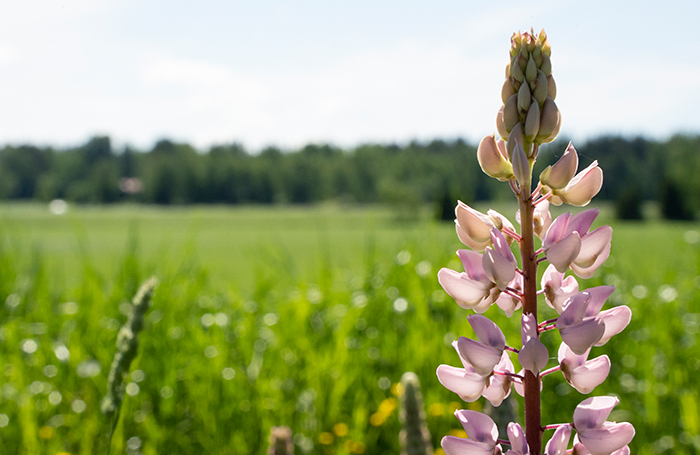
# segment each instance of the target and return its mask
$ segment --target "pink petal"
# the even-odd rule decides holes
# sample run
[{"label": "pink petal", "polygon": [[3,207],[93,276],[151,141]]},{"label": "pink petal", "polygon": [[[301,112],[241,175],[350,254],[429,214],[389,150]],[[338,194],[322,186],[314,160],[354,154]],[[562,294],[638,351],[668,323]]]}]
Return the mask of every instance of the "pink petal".
[{"label": "pink petal", "polygon": [[493,322],[484,316],[478,315],[473,315],[466,317],[480,342],[486,345],[501,351],[505,349],[506,340],[504,335],[500,328]]},{"label": "pink petal", "polygon": [[561,273],[565,272],[580,253],[581,245],[581,241],[578,233],[573,232],[559,242],[544,250],[547,260]]},{"label": "pink petal", "polygon": [[467,309],[473,308],[477,305],[484,299],[488,297],[490,290],[488,286],[480,282],[469,279],[466,274],[461,274],[450,269],[444,268],[438,272],[438,281],[445,291],[457,302],[460,307]]},{"label": "pink petal", "polygon": [[542,239],[552,223],[552,219],[551,215],[549,211],[549,200],[545,200],[537,205],[534,210],[533,216],[535,223],[534,227],[535,235],[541,239]]},{"label": "pink petal", "polygon": [[605,325],[596,318],[588,318],[580,323],[560,329],[560,334],[563,340],[571,349],[576,354],[581,355],[587,350],[601,339],[605,331]]},{"label": "pink petal", "polygon": [[622,305],[600,313],[598,317],[600,319],[605,323],[605,330],[603,335],[600,340],[596,343],[596,346],[602,346],[613,336],[619,333],[627,327],[631,319],[631,309],[624,305]]},{"label": "pink petal", "polygon": [[482,255],[474,251],[463,249],[458,249],[457,254],[464,268],[464,271],[470,279],[484,283],[488,281],[483,269],[482,262]]},{"label": "pink petal", "polygon": [[515,267],[509,260],[498,254],[492,247],[487,247],[484,253],[482,263],[486,275],[502,292],[506,288],[509,282],[512,281],[515,276]]},{"label": "pink petal", "polygon": [[513,266],[513,267],[517,267],[517,263],[508,243],[502,232],[494,228],[491,231],[491,236],[493,244],[494,250],[501,256],[508,260]]},{"label": "pink petal", "polygon": [[626,446],[613,452],[612,453],[611,455],[630,455],[630,451],[629,446]]},{"label": "pink petal", "polygon": [[570,264],[571,270],[578,276],[585,279],[591,278],[594,274],[598,267],[603,264],[608,257],[610,253],[611,246],[612,245],[608,244],[601,254],[597,257],[595,263],[591,266],[586,268],[580,267],[574,262]]},{"label": "pink petal", "polygon": [[572,431],[571,425],[563,425],[556,429],[552,437],[548,442],[545,448],[545,455],[566,455],[568,445]]},{"label": "pink petal", "polygon": [[610,361],[607,355],[603,355],[587,362],[583,365],[573,369],[568,374],[564,374],[567,381],[579,392],[585,394],[589,393],[606,379],[609,373],[611,365]]},{"label": "pink petal", "polygon": [[569,234],[568,225],[572,214],[568,212],[556,218],[547,231],[543,240],[543,247],[545,250],[562,240],[565,236]]},{"label": "pink petal", "polygon": [[437,376],[439,381],[444,387],[460,396],[465,401],[472,402],[478,399],[481,395],[487,384],[487,380],[481,376],[474,372],[466,371],[468,370],[445,365],[440,365],[437,370]]},{"label": "pink petal", "polygon": [[565,202],[571,205],[578,206],[586,206],[590,201],[601,189],[603,180],[603,173],[595,160],[591,165],[578,174],[572,179],[564,190],[558,191],[558,196]]},{"label": "pink petal", "polygon": [[492,419],[487,415],[476,411],[468,410],[457,410],[455,414],[470,439],[490,445],[493,448],[498,437],[498,428]]},{"label": "pink petal", "polygon": [[634,428],[631,424],[626,422],[620,423],[605,422],[602,427],[579,432],[579,438],[582,444],[590,451],[592,455],[607,455],[623,448],[632,440],[635,434]]},{"label": "pink petal", "polygon": [[540,342],[538,338],[533,337],[524,345],[518,354],[518,359],[522,367],[536,375],[543,369],[545,368],[548,362],[549,358],[548,352],[545,346]]},{"label": "pink petal", "polygon": [[585,210],[571,217],[568,228],[570,232],[578,232],[582,238],[588,233],[595,219],[598,215],[600,211],[596,208]]},{"label": "pink petal", "polygon": [[472,208],[458,200],[458,204],[455,210],[458,225],[474,242],[481,243],[490,241],[490,231],[493,226],[493,224],[488,216]]},{"label": "pink petal", "polygon": [[474,441],[470,439],[459,438],[451,436],[444,436],[441,442],[441,445],[446,455],[493,455],[494,450],[494,446],[485,443]]},{"label": "pink petal", "polygon": [[491,374],[495,366],[500,360],[502,352],[503,351],[465,337],[460,337],[457,342],[457,348],[460,354],[474,369],[479,375],[486,376]]},{"label": "pink petal", "polygon": [[580,435],[591,429],[601,428],[612,410],[619,402],[618,398],[610,396],[601,396],[599,397],[591,397],[581,402],[576,408],[573,416],[574,426]]},{"label": "pink petal", "polygon": [[516,454],[522,455],[526,455],[530,453],[527,443],[524,431],[520,425],[516,423],[510,422],[507,427],[508,438],[510,442],[511,448]]},{"label": "pink petal", "polygon": [[585,291],[583,291],[576,294],[567,300],[564,305],[564,309],[558,319],[556,324],[559,329],[576,324],[582,321],[585,316],[587,309],[591,299],[591,295]]},{"label": "pink petal", "polygon": [[558,313],[562,314],[564,302],[569,298],[578,293],[578,283],[572,275],[563,280],[564,273],[558,272],[555,266],[550,264],[544,273],[541,282],[541,286],[544,291],[545,297],[545,302]]},{"label": "pink petal", "polygon": [[455,219],[456,225],[456,231],[459,239],[462,243],[476,251],[482,251],[491,244],[490,238],[484,242],[477,242],[468,235],[460,226]]},{"label": "pink petal", "polygon": [[610,244],[612,237],[612,228],[606,225],[599,228],[581,238],[581,246],[579,254],[574,261],[577,266],[583,268],[591,267],[595,263],[597,259]]},{"label": "pink petal", "polygon": [[565,187],[574,176],[578,167],[578,156],[571,142],[561,157],[552,167],[546,182],[544,183],[553,188],[560,189]]},{"label": "pink petal", "polygon": [[[493,374],[489,379],[490,381],[488,386],[481,395],[491,402],[492,406],[499,407],[503,400],[509,396],[512,382],[510,378],[506,376]],[[514,373],[514,368],[507,353],[503,351],[500,362],[494,367],[495,371]]]},{"label": "pink petal", "polygon": [[570,370],[582,365],[586,362],[590,349],[585,351],[583,354],[579,355],[575,354],[566,343],[562,342],[558,351],[558,359],[563,371],[565,367]]},{"label": "pink petal", "polygon": [[614,290],[614,286],[596,286],[598,287],[589,288],[585,290],[591,297],[585,314],[586,317],[598,315],[608,297],[611,295]]}]

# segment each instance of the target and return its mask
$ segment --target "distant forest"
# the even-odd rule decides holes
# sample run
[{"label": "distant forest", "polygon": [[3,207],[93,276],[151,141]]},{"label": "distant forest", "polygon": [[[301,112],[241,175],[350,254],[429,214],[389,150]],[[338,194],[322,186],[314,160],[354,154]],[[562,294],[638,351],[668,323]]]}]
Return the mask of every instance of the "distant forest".
[{"label": "distant forest", "polygon": [[[253,155],[237,144],[218,145],[203,151],[184,143],[161,140],[149,151],[126,148],[115,150],[109,137],[92,137],[82,146],[66,149],[9,144],[0,150],[0,199],[49,201],[58,198],[77,203],[114,203],[125,201],[155,204],[307,204],[333,200],[351,203],[389,203],[410,209],[429,203],[453,206],[456,198],[468,202],[505,199],[510,188],[484,175],[480,170],[476,157],[476,145],[460,139],[451,141],[411,142],[407,144],[368,144],[345,150],[329,145],[310,144],[298,150],[281,150],[271,146]],[[580,169],[597,159],[604,171],[604,183],[599,198],[616,202],[621,218],[635,218],[642,201],[659,201],[666,218],[687,219],[700,210],[700,136],[678,135],[662,142],[643,138],[602,137],[575,144],[580,156]],[[567,140],[560,139],[541,148],[536,175],[547,165],[552,163],[565,151]]]}]

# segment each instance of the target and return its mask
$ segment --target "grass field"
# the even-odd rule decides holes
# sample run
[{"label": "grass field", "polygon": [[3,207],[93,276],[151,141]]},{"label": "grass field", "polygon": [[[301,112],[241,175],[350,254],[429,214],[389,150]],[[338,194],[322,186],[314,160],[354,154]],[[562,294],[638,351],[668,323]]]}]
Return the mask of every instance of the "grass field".
[{"label": "grass field", "polygon": [[[268,429],[275,424],[293,428],[298,453],[399,453],[395,385],[405,371],[415,371],[421,379],[434,448],[443,436],[460,425],[450,413],[456,407],[481,408],[480,401],[468,405],[436,382],[435,369],[441,363],[456,365],[460,362],[449,344],[456,335],[471,336],[464,311],[442,292],[435,276],[440,267],[459,268],[454,251],[460,247],[452,226],[424,219],[398,223],[395,213],[384,209],[337,206],[266,208],[191,207],[167,208],[128,206],[71,208],[64,216],[53,215],[42,205],[0,205],[0,297],[5,303],[1,310],[0,352],[5,365],[0,377],[0,443],[7,453],[107,453],[109,424],[99,411],[119,325],[124,324],[129,300],[143,280],[154,274],[161,280],[141,336],[141,351],[133,365],[120,423],[112,445],[112,453],[265,453]],[[609,354],[614,366],[608,379],[593,394],[616,393],[622,398],[613,418],[632,421],[638,432],[631,449],[635,453],[695,453],[700,447],[700,391],[694,376],[700,373],[700,277],[700,255],[696,223],[614,223],[604,210],[596,224],[611,223],[615,230],[612,256],[599,273],[581,288],[606,283],[618,288],[607,305],[628,304],[635,313],[628,329],[592,354]],[[555,374],[545,380],[543,422],[569,422],[574,405],[585,399]],[[516,345],[518,320],[508,320],[493,307],[487,315],[512,328],[507,334]],[[558,334],[544,339],[553,357],[558,347]]]}]

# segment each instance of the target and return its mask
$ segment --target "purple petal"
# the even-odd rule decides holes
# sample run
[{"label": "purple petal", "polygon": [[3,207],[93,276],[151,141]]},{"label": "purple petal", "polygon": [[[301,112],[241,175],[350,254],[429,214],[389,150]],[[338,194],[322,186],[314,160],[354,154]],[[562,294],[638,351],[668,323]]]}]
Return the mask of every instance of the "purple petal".
[{"label": "purple petal", "polygon": [[468,410],[457,410],[455,414],[470,439],[488,444],[493,448],[498,437],[498,428],[492,419],[487,415],[476,411]]},{"label": "purple petal", "polygon": [[568,374],[564,374],[567,381],[579,392],[585,394],[589,393],[606,379],[609,373],[611,365],[610,361],[606,354],[595,359],[588,361],[583,365],[573,369]]},{"label": "purple petal", "polygon": [[562,342],[558,351],[558,359],[563,371],[565,367],[570,370],[582,365],[586,362],[590,349],[585,351],[583,354],[579,355],[575,354],[566,343]]},{"label": "purple petal", "polygon": [[571,349],[576,354],[581,355],[589,349],[599,341],[605,332],[605,327],[604,323],[596,318],[588,318],[578,324],[570,326],[564,328],[560,328],[560,334],[563,340]]},{"label": "purple petal", "polygon": [[506,239],[502,233],[495,228],[491,230],[491,236],[493,243],[494,250],[501,256],[511,263],[513,267],[517,267],[517,263],[515,258]]},{"label": "purple petal", "polygon": [[559,272],[564,273],[580,253],[581,245],[580,234],[573,232],[557,243],[544,250],[547,259]]},{"label": "purple petal", "polygon": [[494,450],[494,446],[485,443],[474,441],[470,439],[459,438],[451,436],[444,436],[441,442],[441,445],[446,455],[493,455]]},{"label": "purple petal", "polygon": [[569,224],[569,232],[578,232],[581,237],[583,237],[588,234],[593,223],[595,219],[598,215],[600,211],[596,208],[585,210],[571,217]]},{"label": "purple petal", "polygon": [[513,264],[490,247],[487,247],[484,253],[482,263],[485,273],[489,280],[496,284],[501,291],[505,290],[509,282],[512,281],[515,276],[515,268]]},{"label": "purple petal", "polygon": [[522,367],[536,375],[547,365],[549,358],[548,352],[545,346],[540,342],[538,338],[533,337],[523,346],[518,355],[518,359]]},{"label": "purple petal", "polygon": [[456,252],[462,264],[465,272],[470,279],[481,282],[485,282],[488,281],[483,269],[482,262],[482,254],[470,250],[460,249]]},{"label": "purple petal", "polygon": [[520,455],[526,455],[530,453],[527,443],[524,431],[520,425],[514,422],[510,422],[507,427],[508,438],[510,442],[511,448],[514,452]]},{"label": "purple petal", "polygon": [[556,324],[559,329],[581,322],[585,316],[591,297],[591,295],[585,291],[582,291],[573,296],[566,301],[564,305],[564,309],[558,319]]},{"label": "purple petal", "polygon": [[465,401],[472,402],[478,399],[481,395],[486,386],[487,381],[481,376],[473,372],[467,370],[446,365],[440,365],[437,370],[437,376],[439,381],[444,387],[460,396]]},{"label": "purple petal", "polygon": [[472,315],[467,317],[467,319],[480,342],[486,345],[501,351],[505,350],[506,340],[504,334],[496,324],[484,316],[478,315]]},{"label": "purple petal", "polygon": [[596,286],[598,287],[589,288],[585,290],[591,297],[585,314],[586,317],[595,316],[599,313],[608,297],[611,295],[614,290],[614,286]]},{"label": "purple petal", "polygon": [[489,287],[481,282],[472,280],[465,274],[461,274],[450,269],[443,268],[438,273],[438,281],[443,288],[458,304],[461,308],[470,309],[477,305],[484,299],[489,296]]},{"label": "purple petal", "polygon": [[635,434],[634,427],[629,423],[625,422],[619,423],[605,422],[602,427],[579,432],[579,438],[582,444],[590,451],[592,455],[606,455],[623,448],[632,440]]},{"label": "purple petal", "polygon": [[591,397],[581,402],[576,408],[573,416],[574,426],[580,435],[591,429],[601,428],[612,410],[619,402],[618,398],[610,396],[602,396],[598,397]]},{"label": "purple petal", "polygon": [[547,231],[544,237],[542,244],[544,249],[549,249],[553,245],[561,241],[565,236],[569,234],[568,225],[572,214],[568,212],[556,218]]},{"label": "purple petal", "polygon": [[460,337],[457,342],[457,348],[460,354],[474,369],[479,375],[486,376],[491,374],[495,366],[500,360],[502,352],[503,351],[465,337]]},{"label": "purple petal", "polygon": [[619,333],[627,327],[631,319],[631,309],[624,305],[622,305],[600,313],[598,317],[600,319],[605,323],[605,330],[603,335],[600,340],[596,343],[596,346],[602,346],[613,336]]},{"label": "purple petal", "polygon": [[598,258],[609,245],[612,239],[612,228],[606,225],[599,228],[581,238],[581,246],[579,254],[574,261],[577,266],[581,268],[589,268],[596,262]]},{"label": "purple petal", "polygon": [[566,455],[568,444],[571,436],[572,430],[570,425],[562,425],[556,429],[552,437],[548,442],[545,448],[545,455]]},{"label": "purple petal", "polygon": [[[500,406],[503,400],[509,396],[512,382],[509,377],[502,375],[494,375],[489,378],[490,381],[488,387],[483,391],[482,395],[495,407]],[[495,371],[514,373],[514,368],[506,351],[502,353],[501,359],[498,364],[494,367]]]}]

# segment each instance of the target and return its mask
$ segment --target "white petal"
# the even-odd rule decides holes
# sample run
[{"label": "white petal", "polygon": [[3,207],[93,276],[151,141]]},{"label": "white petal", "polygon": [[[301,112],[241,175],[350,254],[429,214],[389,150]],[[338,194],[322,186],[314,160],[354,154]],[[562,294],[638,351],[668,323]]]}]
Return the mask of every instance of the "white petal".
[{"label": "white petal", "polygon": [[437,370],[437,376],[439,381],[444,387],[460,396],[465,401],[472,402],[478,399],[481,395],[486,386],[486,380],[478,374],[469,372],[464,369],[454,367],[446,365],[440,365]]},{"label": "white petal", "polygon": [[595,359],[588,361],[583,365],[576,368],[571,371],[569,377],[565,376],[568,382],[579,392],[585,394],[589,393],[606,379],[609,373],[611,364],[606,354]]},{"label": "white petal", "polygon": [[632,440],[635,434],[634,427],[628,422],[618,423],[606,422],[602,427],[580,432],[579,438],[586,448],[590,451],[592,455],[607,455],[624,447]]},{"label": "white petal", "polygon": [[476,251],[482,251],[491,244],[491,240],[489,237],[488,241],[478,242],[471,238],[460,226],[456,221],[456,231],[459,239],[462,243]]},{"label": "white petal", "polygon": [[438,281],[443,288],[462,308],[469,309],[477,305],[485,298],[489,296],[489,287],[480,282],[469,279],[466,274],[461,274],[450,269],[443,268],[438,273]]},{"label": "white petal", "polygon": [[622,305],[600,313],[598,317],[600,320],[601,318],[605,325],[605,331],[602,337],[596,344],[596,346],[602,346],[613,336],[619,333],[627,327],[631,319],[631,311],[629,307]]}]

